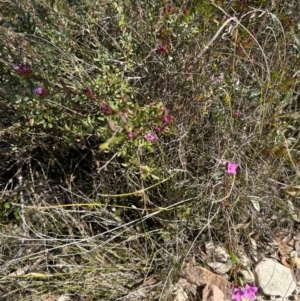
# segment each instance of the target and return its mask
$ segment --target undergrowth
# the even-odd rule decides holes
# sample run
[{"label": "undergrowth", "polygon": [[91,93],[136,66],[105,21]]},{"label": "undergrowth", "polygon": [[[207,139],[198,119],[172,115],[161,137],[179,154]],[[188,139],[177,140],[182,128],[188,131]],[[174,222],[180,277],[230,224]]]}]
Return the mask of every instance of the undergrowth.
[{"label": "undergrowth", "polygon": [[[299,172],[299,92],[300,26],[298,1],[220,1],[196,0],[175,1],[161,0],[115,1],[67,0],[15,1],[0,1],[0,69],[0,151],[0,219],[1,223],[0,292],[3,300],[45,300],[50,296],[68,294],[92,300],[172,300],[172,289],[182,265],[192,260],[206,266],[199,252],[207,241],[223,244],[237,256],[253,232],[263,240],[284,228],[292,229],[300,220],[298,213]],[[228,172],[228,164],[238,164],[237,174]]]}]

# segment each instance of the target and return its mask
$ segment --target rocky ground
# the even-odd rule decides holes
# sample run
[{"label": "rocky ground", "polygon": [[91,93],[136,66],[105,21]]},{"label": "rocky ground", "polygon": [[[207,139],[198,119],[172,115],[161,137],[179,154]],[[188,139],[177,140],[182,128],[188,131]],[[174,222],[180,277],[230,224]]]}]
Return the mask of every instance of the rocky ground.
[{"label": "rocky ground", "polygon": [[233,264],[232,259],[224,247],[220,246],[216,246],[211,243],[206,243],[202,256],[206,258],[207,265],[211,271],[205,268],[196,265],[188,264],[181,272],[181,277],[176,285],[174,301],[202,300],[209,301],[232,300],[232,283],[227,280],[229,275],[237,280],[242,280],[244,285],[248,283],[258,287],[256,298],[258,300],[274,300],[278,301],[287,300],[299,300],[300,273],[299,246],[299,241],[296,236],[292,237],[283,233],[278,233],[272,242],[269,243],[273,250],[273,254],[264,255],[262,254],[258,255],[257,243],[252,239],[252,254],[240,253],[236,262]]}]

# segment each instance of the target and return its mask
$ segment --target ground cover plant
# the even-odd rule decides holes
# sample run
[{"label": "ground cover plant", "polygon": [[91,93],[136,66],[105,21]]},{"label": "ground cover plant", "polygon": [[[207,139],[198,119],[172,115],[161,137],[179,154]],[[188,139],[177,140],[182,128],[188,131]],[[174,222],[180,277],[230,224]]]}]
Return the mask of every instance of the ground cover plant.
[{"label": "ground cover plant", "polygon": [[300,25],[298,1],[281,1],[137,0],[117,1],[67,0],[0,1],[0,168],[0,292],[3,300],[45,300],[51,296],[68,294],[89,300],[172,300],[172,291],[182,265],[190,261],[206,266],[200,251],[207,241],[223,243],[234,261],[230,276],[236,298],[245,293],[253,299],[256,288],[247,283],[247,291],[237,288],[245,285],[238,272],[238,258],[245,247],[250,257],[255,255],[250,242],[257,239],[264,253],[273,251],[262,247],[279,231],[296,227],[299,222],[299,109]]}]

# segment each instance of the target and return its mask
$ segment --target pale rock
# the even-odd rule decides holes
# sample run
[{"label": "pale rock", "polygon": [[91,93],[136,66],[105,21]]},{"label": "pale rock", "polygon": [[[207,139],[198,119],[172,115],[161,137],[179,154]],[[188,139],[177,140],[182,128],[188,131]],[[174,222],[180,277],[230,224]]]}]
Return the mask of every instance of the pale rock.
[{"label": "pale rock", "polygon": [[190,301],[191,294],[196,298],[192,300],[213,301],[225,301],[224,298],[224,293],[220,290],[218,286],[213,284],[208,284],[201,286],[197,286],[190,283],[185,279],[184,278],[180,278],[177,283],[175,287],[175,294],[174,292],[175,297],[172,301]]},{"label": "pale rock", "polygon": [[215,247],[213,243],[209,242],[210,243],[206,243],[205,246],[206,253],[210,259],[211,258],[214,262],[215,261],[223,263],[227,263],[230,259],[230,257],[227,251],[222,247],[221,246]]},{"label": "pale rock", "polygon": [[223,275],[227,273],[231,268],[231,264],[227,263],[215,262],[208,262],[207,265],[211,268],[217,273]]},{"label": "pale rock", "polygon": [[205,249],[206,253],[208,256],[208,257],[212,258],[214,257],[214,253],[215,247],[213,243],[212,242],[209,242],[205,243]]},{"label": "pale rock", "polygon": [[253,283],[255,282],[255,278],[253,273],[249,270],[240,270],[240,274],[241,273],[243,277],[243,281],[246,283]]},{"label": "pale rock", "polygon": [[196,285],[189,282],[185,279],[184,278],[180,278],[176,284],[177,285],[175,287],[177,292],[179,289],[179,294],[182,299],[184,294],[180,293],[184,290],[186,292],[190,292],[191,294],[196,295],[197,293],[197,287]]},{"label": "pale rock", "polygon": [[175,297],[173,301],[188,301],[189,299],[188,293],[182,288],[179,288],[176,293]]},{"label": "pale rock", "polygon": [[247,267],[250,267],[252,263],[251,259],[244,253],[240,253],[238,254],[240,258],[239,260],[239,264],[240,262],[243,266]]},{"label": "pale rock", "polygon": [[215,285],[206,285],[204,289],[203,288],[202,297],[202,301],[224,301],[224,295],[222,291]]},{"label": "pale rock", "polygon": [[264,294],[272,296],[279,296],[285,298],[290,296],[296,288],[296,284],[293,278],[292,272],[290,269],[271,259],[264,259],[259,262],[255,268],[255,271],[257,278],[258,283]]},{"label": "pale rock", "polygon": [[226,250],[222,247],[218,246],[217,248],[216,246],[215,253],[215,260],[222,263],[226,263],[230,260],[230,256]]},{"label": "pale rock", "polygon": [[71,301],[70,296],[66,295],[62,295],[56,300],[59,301],[70,301],[70,299]]}]

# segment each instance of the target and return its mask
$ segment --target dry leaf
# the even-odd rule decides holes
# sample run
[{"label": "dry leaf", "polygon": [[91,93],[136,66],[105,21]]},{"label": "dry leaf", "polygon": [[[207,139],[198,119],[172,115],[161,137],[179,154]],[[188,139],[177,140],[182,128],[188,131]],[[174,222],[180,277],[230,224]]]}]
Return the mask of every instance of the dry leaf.
[{"label": "dry leaf", "polygon": [[286,202],[288,203],[288,207],[289,211],[293,218],[296,222],[300,222],[300,220],[299,216],[295,210],[294,207],[293,203],[289,200]]},{"label": "dry leaf", "polygon": [[57,296],[55,295],[51,295],[53,296],[48,297],[45,299],[42,300],[44,301],[56,301],[57,300]]},{"label": "dry leaf", "polygon": [[288,263],[287,258],[286,256],[282,256],[281,259],[281,261],[282,265],[283,265],[288,268],[293,269],[293,266],[292,266]]},{"label": "dry leaf", "polygon": [[258,212],[260,212],[260,204],[257,200],[253,199],[251,199],[251,201],[255,210]]},{"label": "dry leaf", "polygon": [[293,197],[297,197],[299,195],[300,191],[290,191],[284,190],[285,193]]}]

